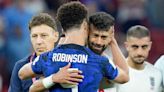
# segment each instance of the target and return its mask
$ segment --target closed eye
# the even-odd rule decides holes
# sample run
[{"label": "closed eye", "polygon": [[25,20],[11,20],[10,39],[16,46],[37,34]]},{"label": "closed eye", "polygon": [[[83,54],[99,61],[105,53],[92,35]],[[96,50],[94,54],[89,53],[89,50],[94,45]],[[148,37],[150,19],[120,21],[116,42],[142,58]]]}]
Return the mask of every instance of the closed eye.
[{"label": "closed eye", "polygon": [[102,39],[106,39],[108,37],[106,36],[101,36]]}]

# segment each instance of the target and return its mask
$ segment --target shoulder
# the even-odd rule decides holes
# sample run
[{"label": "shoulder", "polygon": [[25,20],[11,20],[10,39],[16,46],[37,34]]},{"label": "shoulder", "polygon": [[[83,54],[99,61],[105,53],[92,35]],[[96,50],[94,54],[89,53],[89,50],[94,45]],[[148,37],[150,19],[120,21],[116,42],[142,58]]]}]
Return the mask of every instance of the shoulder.
[{"label": "shoulder", "polygon": [[164,63],[164,55],[163,55],[156,61],[155,65],[156,63],[161,64],[163,65]]},{"label": "shoulder", "polygon": [[164,55],[163,55],[158,59],[160,59],[164,60]]},{"label": "shoulder", "polygon": [[95,53],[87,47],[85,47],[88,52],[92,58],[95,58],[101,60],[99,59],[106,61],[108,61],[108,58],[106,56],[100,55]]},{"label": "shoulder", "polygon": [[109,61],[107,57],[106,56],[102,56],[94,53],[94,54],[91,55],[92,57],[98,60],[105,61]]},{"label": "shoulder", "polygon": [[27,63],[31,61],[30,60],[31,55],[29,55],[20,60],[16,62],[14,67],[21,67]]},{"label": "shoulder", "polygon": [[150,63],[146,61],[144,62],[146,63],[144,63],[147,68],[147,69],[156,70],[158,71],[158,69],[157,69]]},{"label": "shoulder", "polygon": [[[162,81],[162,72],[151,64],[147,62],[146,63],[147,67],[146,65],[147,69],[148,70],[146,70],[148,75],[155,79],[157,83],[158,82],[161,83]],[[146,73],[145,72],[145,74],[146,74]]]},{"label": "shoulder", "polygon": [[155,73],[158,74],[156,73],[161,74],[160,70],[155,67],[150,63],[149,62],[145,62],[145,64],[147,68],[147,70],[148,70],[153,73]]}]

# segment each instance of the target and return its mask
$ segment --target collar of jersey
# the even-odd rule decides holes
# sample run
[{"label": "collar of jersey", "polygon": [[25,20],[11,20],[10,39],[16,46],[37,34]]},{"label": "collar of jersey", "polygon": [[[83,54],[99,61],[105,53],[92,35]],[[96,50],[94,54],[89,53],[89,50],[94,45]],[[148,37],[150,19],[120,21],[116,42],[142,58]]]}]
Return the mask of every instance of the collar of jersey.
[{"label": "collar of jersey", "polygon": [[84,48],[86,47],[81,45],[75,44],[63,44],[61,46],[60,44],[57,48],[61,49],[59,48],[63,49],[69,49],[67,48],[71,49],[75,49],[85,52],[87,54],[89,54],[86,48]]},{"label": "collar of jersey", "polygon": [[59,47],[64,48],[83,48],[84,46],[76,44],[61,44],[63,45],[59,45]]}]

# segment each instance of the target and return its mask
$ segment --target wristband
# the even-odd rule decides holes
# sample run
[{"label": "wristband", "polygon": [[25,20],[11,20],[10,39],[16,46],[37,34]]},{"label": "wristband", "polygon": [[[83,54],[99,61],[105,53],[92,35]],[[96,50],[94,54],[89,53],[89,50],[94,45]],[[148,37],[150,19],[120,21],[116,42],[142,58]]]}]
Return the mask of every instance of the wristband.
[{"label": "wristband", "polygon": [[73,70],[77,70],[78,72],[78,68],[71,68],[67,69],[68,72],[72,72]]},{"label": "wristband", "polygon": [[50,75],[50,76],[43,79],[42,82],[45,88],[47,88],[47,89],[53,86],[54,84],[55,86],[55,84],[52,79],[52,75]]}]

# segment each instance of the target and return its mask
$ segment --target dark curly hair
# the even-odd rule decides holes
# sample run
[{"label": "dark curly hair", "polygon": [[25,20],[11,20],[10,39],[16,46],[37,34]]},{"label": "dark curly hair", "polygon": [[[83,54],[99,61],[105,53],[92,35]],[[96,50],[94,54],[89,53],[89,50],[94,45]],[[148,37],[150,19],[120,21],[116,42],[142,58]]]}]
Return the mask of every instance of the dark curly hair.
[{"label": "dark curly hair", "polygon": [[107,31],[111,28],[110,27],[114,25],[114,19],[115,21],[114,17],[111,16],[111,15],[104,12],[98,12],[94,13],[94,14],[89,16],[89,25],[91,25],[91,24],[97,29],[101,31]]},{"label": "dark curly hair", "polygon": [[33,16],[30,22],[29,23],[29,29],[30,31],[32,27],[38,26],[44,24],[52,28],[56,31],[58,31],[57,28],[56,22],[55,21],[49,14],[45,13],[40,13],[40,14]]},{"label": "dark curly hair", "polygon": [[61,25],[64,30],[65,31],[66,31],[71,28],[75,27],[78,28],[80,27],[82,23],[87,17],[88,12],[85,6],[79,2],[77,1],[74,1],[67,3],[63,5],[58,9],[57,14],[57,18],[59,22],[60,20]]}]

